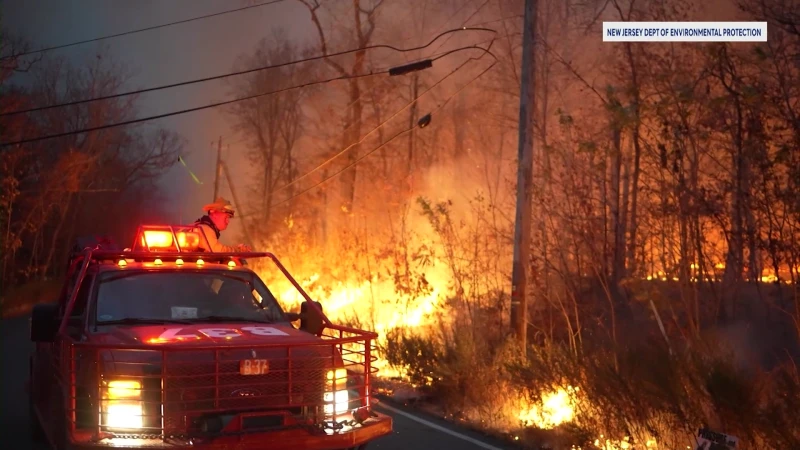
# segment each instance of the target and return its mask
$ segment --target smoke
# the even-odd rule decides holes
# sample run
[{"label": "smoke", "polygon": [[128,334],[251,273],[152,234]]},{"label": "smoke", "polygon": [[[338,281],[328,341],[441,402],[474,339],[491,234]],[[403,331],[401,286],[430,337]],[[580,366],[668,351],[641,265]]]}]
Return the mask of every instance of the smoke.
[{"label": "smoke", "polygon": [[[713,326],[708,331],[704,332],[703,339],[719,352],[721,356],[729,356],[735,368],[748,376],[753,376],[760,372],[773,370],[788,358],[795,358],[800,356],[800,348],[797,339],[793,337],[793,327],[787,316],[770,317],[761,315],[759,310],[763,307],[763,302],[758,295],[743,296],[743,302],[753,309],[745,318],[738,319],[732,322]],[[773,286],[777,289],[782,289],[782,287]]]}]

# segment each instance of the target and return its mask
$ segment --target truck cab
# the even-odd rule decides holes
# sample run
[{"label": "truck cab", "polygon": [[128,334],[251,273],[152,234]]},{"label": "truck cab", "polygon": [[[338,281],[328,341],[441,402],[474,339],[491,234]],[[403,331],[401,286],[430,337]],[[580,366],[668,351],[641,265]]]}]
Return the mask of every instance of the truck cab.
[{"label": "truck cab", "polygon": [[[272,253],[214,253],[197,251],[202,234],[190,226],[141,226],[131,249],[118,250],[109,241],[76,249],[71,258],[66,281],[58,303],[35,306],[31,318],[31,338],[36,347],[30,362],[30,407],[35,436],[58,449],[118,448],[269,449],[329,449],[364,448],[368,442],[392,432],[391,418],[373,411],[370,391],[375,333],[334,325]],[[305,299],[299,314],[285,312],[270,289],[246,261],[264,257],[277,268]]]}]

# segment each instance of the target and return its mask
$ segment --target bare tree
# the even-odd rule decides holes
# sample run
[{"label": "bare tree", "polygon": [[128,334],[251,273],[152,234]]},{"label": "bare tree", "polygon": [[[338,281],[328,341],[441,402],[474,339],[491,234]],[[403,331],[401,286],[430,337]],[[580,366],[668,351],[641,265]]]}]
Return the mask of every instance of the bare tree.
[{"label": "bare tree", "polygon": [[[305,89],[294,89],[236,104],[230,110],[234,123],[234,129],[244,137],[251,150],[248,156],[256,169],[256,185],[252,187],[255,201],[249,208],[259,211],[257,219],[262,223],[264,231],[271,229],[286,216],[292,213],[294,202],[283,203],[278,215],[272,206],[285,198],[291,198],[295,191],[294,181],[298,174],[298,157],[295,146],[303,131],[303,101],[310,91]],[[280,68],[257,72],[233,84],[232,88],[237,96],[252,95],[289,86],[300,81],[298,73],[306,67],[289,66]],[[270,38],[261,41],[253,55],[242,56],[238,64],[245,67],[263,66],[288,62],[303,54],[286,40],[285,33],[277,32]]]},{"label": "bare tree", "polygon": [[[135,211],[122,209],[122,198],[146,198],[154,192],[147,187],[176,162],[183,143],[180,137],[166,130],[146,131],[141,127],[116,127],[96,132],[82,133],[22,145],[3,152],[2,180],[10,188],[8,198],[3,198],[4,222],[4,285],[59,274],[64,268],[61,262],[77,233],[92,232],[115,234],[117,238],[130,238],[119,232],[135,218]],[[99,54],[83,67],[74,67],[61,60],[45,60],[25,75],[31,78],[30,89],[14,88],[14,97],[26,99],[27,105],[38,106],[108,95],[121,91],[127,79],[124,68],[103,54]],[[10,116],[14,122],[13,132],[20,136],[66,132],[129,119],[136,114],[134,98],[121,98]]]},{"label": "bare tree", "polygon": [[[370,44],[376,28],[377,15],[384,1],[370,2],[369,6],[362,5],[361,0],[352,0],[352,5],[348,7],[353,33],[344,40],[348,44],[352,42],[358,48],[363,48]],[[344,120],[343,127],[345,131],[342,135],[342,147],[359,140],[361,133],[364,106],[361,100],[362,92],[361,82],[355,78],[348,81],[347,95],[348,104],[344,114]],[[328,54],[332,45],[331,32],[324,29],[320,16],[320,11],[323,6],[319,0],[298,0],[307,7],[319,38],[319,44],[322,54]],[[341,175],[342,190],[341,209],[348,213],[353,210],[353,202],[355,194],[358,169],[354,167]],[[347,67],[331,58],[325,60],[341,76],[362,74],[366,66],[366,50],[362,50],[355,53]],[[352,164],[358,156],[355,152],[348,152],[347,163]],[[338,14],[332,11],[331,16]]]}]

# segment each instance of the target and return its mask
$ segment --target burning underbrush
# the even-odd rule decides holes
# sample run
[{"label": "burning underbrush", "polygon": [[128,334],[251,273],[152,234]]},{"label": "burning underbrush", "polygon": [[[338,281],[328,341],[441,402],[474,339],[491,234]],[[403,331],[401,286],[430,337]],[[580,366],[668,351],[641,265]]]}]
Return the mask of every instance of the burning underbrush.
[{"label": "burning underbrush", "polygon": [[[466,225],[452,221],[446,204],[419,203],[435,238],[426,240],[408,231],[399,239],[384,236],[381,245],[377,233],[351,234],[343,239],[337,252],[324,254],[301,239],[285,241],[281,259],[333,321],[380,332],[377,344],[379,377],[390,382],[375,384],[386,392],[401,386],[414,398],[444,417],[507,437],[528,449],[694,449],[696,432],[701,426],[738,436],[745,448],[769,449],[800,448],[800,424],[795,417],[800,408],[800,372],[786,357],[769,366],[743,360],[734,339],[712,339],[708,333],[687,333],[676,325],[660,329],[649,308],[614,308],[606,290],[575,282],[551,286],[548,296],[539,295],[529,330],[531,342],[525,358],[509,335],[506,267],[496,264],[506,249],[491,245],[492,237]],[[302,297],[274,271],[257,267],[281,303],[289,310],[298,311]],[[674,316],[678,302],[667,303],[651,292],[631,290],[630,305],[646,304],[640,299],[656,299],[653,308]]]}]

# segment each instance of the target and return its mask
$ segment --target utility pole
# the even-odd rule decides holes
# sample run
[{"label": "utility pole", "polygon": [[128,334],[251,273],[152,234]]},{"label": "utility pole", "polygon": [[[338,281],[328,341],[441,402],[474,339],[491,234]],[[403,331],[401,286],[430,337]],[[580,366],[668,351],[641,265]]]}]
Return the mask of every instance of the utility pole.
[{"label": "utility pole", "polygon": [[525,351],[527,344],[527,284],[530,250],[533,156],[533,127],[535,112],[535,41],[537,0],[525,0],[523,43],[523,55],[521,73],[518,162],[517,201],[516,209],[511,300],[511,326],[518,339],[521,348]]},{"label": "utility pole", "polygon": [[214,191],[213,195],[212,202],[215,201],[218,196],[219,190],[219,183],[221,176],[222,167],[221,158],[221,152],[222,146],[221,144],[222,138],[220,135],[217,150],[217,157],[215,174]]},{"label": "utility pole", "polygon": [[234,205],[236,210],[240,212],[241,221],[242,225],[242,229],[245,236],[246,242],[252,249],[253,246],[253,241],[251,237],[247,223],[245,219],[246,215],[242,211],[242,206],[236,193],[235,186],[229,172],[227,164],[221,163],[219,167],[224,168],[224,172],[233,198]]}]

